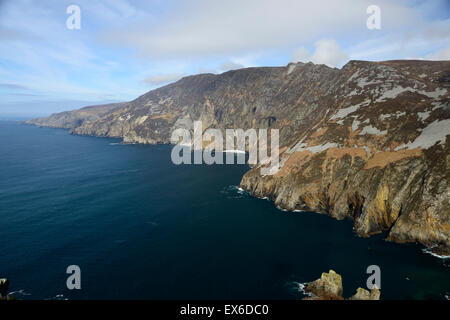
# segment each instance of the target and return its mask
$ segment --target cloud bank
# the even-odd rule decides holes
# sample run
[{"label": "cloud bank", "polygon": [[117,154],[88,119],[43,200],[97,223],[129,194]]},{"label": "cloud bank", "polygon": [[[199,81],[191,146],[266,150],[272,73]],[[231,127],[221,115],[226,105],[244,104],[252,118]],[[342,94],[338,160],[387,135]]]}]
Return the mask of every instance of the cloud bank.
[{"label": "cloud bank", "polygon": [[[66,8],[74,3],[70,0],[46,1],[14,0],[0,0],[0,95],[0,114],[3,106],[8,105],[9,111],[21,105],[25,109],[32,105],[51,105],[54,111],[62,111],[54,106],[66,106],[66,101],[102,102],[107,100],[124,101],[131,100],[151,89],[178,80],[181,76],[203,72],[219,73],[244,67],[285,65],[291,61],[310,61],[340,68],[348,59],[375,60],[402,59],[449,59],[450,37],[450,3],[446,0],[377,0],[375,4],[370,0],[244,0],[189,0],[114,0],[76,0],[81,9],[81,30],[66,29]],[[380,30],[367,30],[367,7],[373,4],[380,6],[382,23]]]},{"label": "cloud bank", "polygon": [[339,46],[335,40],[324,39],[316,42],[315,45],[315,50],[313,54],[310,54],[306,48],[302,47],[295,49],[293,55],[292,62],[308,62],[310,61],[317,64],[324,64],[331,67],[338,67],[348,61],[348,56]]}]

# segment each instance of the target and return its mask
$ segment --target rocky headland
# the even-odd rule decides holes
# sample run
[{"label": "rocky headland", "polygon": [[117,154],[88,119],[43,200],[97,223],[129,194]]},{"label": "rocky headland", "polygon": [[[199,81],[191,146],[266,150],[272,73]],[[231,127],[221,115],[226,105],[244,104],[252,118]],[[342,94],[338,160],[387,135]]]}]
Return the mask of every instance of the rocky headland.
[{"label": "rocky headland", "polygon": [[219,74],[203,74],[186,77],[176,82],[149,92],[130,102],[109,105],[88,107],[78,110],[55,114],[45,118],[29,120],[28,124],[53,127],[66,128],[75,134],[122,138],[124,142],[153,144],[170,143],[171,133],[177,128],[193,129],[193,121],[201,120],[204,129],[255,128],[280,129],[280,170],[274,175],[261,175],[262,164],[253,167],[242,178],[241,187],[257,197],[268,197],[282,209],[315,211],[339,219],[350,218],[354,223],[355,231],[363,238],[386,231],[388,240],[399,242],[419,242],[430,248],[437,255],[450,255],[450,191],[449,187],[450,143],[450,61],[426,61],[400,60],[382,62],[350,61],[340,69],[309,63],[292,63],[284,67],[266,67],[235,70]]}]

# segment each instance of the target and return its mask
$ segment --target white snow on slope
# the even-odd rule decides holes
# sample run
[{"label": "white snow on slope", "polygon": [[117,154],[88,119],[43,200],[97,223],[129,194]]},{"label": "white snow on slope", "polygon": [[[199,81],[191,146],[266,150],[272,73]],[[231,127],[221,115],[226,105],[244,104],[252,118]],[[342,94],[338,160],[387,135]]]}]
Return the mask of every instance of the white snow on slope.
[{"label": "white snow on slope", "polygon": [[369,134],[376,135],[382,135],[387,134],[387,130],[380,131],[379,129],[370,125],[369,126],[365,126],[361,132],[360,131],[359,135]]},{"label": "white snow on slope", "polygon": [[441,121],[436,120],[423,129],[420,135],[412,142],[406,143],[408,144],[403,144],[395,148],[395,150],[405,149],[411,149],[418,148],[427,149],[431,147],[437,143],[442,144],[445,140],[447,135],[450,135],[450,119],[446,119]]},{"label": "white snow on slope", "polygon": [[367,99],[367,100],[355,105],[340,109],[334,116],[329,119],[330,120],[338,119],[342,119],[346,117],[348,115],[356,111],[361,107],[366,106],[370,103],[370,100]]},{"label": "white snow on slope", "polygon": [[301,140],[300,142],[296,144],[293,148],[286,152],[289,153],[298,152],[309,151],[313,153],[313,154],[321,152],[331,148],[340,148],[339,144],[330,142],[328,142],[324,144],[308,147],[307,148],[307,143],[303,143]]},{"label": "white snow on slope", "polygon": [[408,91],[413,92],[424,95],[430,98],[437,98],[447,93],[447,89],[443,88],[437,88],[433,91],[428,92],[423,90],[419,90],[409,87],[403,88],[405,87],[397,86],[382,93],[382,95],[374,102],[382,102],[387,100],[388,99],[393,99],[395,98],[402,93]]}]

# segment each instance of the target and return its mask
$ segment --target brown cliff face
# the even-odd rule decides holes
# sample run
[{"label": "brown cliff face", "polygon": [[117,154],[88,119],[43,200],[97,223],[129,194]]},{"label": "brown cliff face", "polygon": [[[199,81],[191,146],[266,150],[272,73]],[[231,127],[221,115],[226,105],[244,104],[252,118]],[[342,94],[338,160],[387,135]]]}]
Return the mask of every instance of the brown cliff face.
[{"label": "brown cliff face", "polygon": [[445,252],[450,246],[449,167],[450,128],[449,83],[440,81],[450,67],[450,62],[391,61],[382,63],[351,62],[344,67],[340,85],[332,94],[333,106],[325,116],[299,135],[296,140],[288,145],[281,157],[282,168],[276,175],[261,177],[258,167],[253,168],[242,179],[241,186],[258,196],[269,196],[280,207],[291,210],[307,210],[318,211],[340,219],[348,217],[354,220],[355,229],[362,237],[388,230],[388,239],[400,242],[418,241],[426,245],[439,244]]},{"label": "brown cliff face", "polygon": [[276,128],[280,130],[280,171],[274,175],[262,176],[258,165],[244,175],[240,186],[257,196],[271,198],[280,207],[290,210],[309,210],[328,214],[338,219],[349,218],[354,221],[356,230],[362,237],[388,230],[388,239],[401,242],[418,241],[426,245],[439,245],[440,253],[446,253],[450,247],[449,165],[450,161],[450,61],[395,61],[379,62],[351,61],[340,70],[310,63],[290,64],[286,67],[252,68],[230,71],[220,75],[206,74],[187,77],[167,86],[151,91],[132,101],[85,118],[77,111],[54,115],[46,119],[31,120],[29,123],[70,128],[73,133],[124,138],[124,142],[151,143],[169,143],[171,134],[177,128],[192,129],[192,121],[203,121],[203,129],[216,128],[223,130],[229,128]]}]

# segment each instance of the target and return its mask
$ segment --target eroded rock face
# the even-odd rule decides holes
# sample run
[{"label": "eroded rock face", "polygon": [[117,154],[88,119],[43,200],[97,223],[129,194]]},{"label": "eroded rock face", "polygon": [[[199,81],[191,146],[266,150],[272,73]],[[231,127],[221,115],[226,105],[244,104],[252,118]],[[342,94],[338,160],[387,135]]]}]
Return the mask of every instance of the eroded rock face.
[{"label": "eroded rock face", "polygon": [[334,271],[330,269],[328,273],[322,273],[321,278],[307,284],[305,288],[305,292],[312,294],[314,299],[334,300],[338,300],[342,299],[343,289],[341,276]]},{"label": "eroded rock face", "polygon": [[399,242],[420,242],[442,252],[450,252],[450,192],[449,188],[450,142],[450,61],[412,61],[378,62],[351,61],[339,70],[320,65],[297,63],[285,67],[251,68],[231,71],[218,75],[208,74],[186,77],[175,83],[149,92],[133,101],[111,107],[92,107],[87,114],[85,109],[53,115],[49,118],[32,120],[27,123],[47,126],[70,128],[73,133],[123,138],[124,142],[151,143],[170,143],[171,132],[179,128],[192,129],[193,121],[202,120],[204,130],[214,127],[223,131],[229,128],[272,128],[280,130],[280,169],[276,175],[261,175],[261,166],[255,166],[245,174],[240,186],[258,197],[268,197],[283,209],[316,211],[340,219],[348,217],[354,221],[356,232],[364,237],[388,230],[388,239]]},{"label": "eroded rock face", "polygon": [[375,284],[374,288],[372,288],[370,292],[367,290],[359,287],[357,290],[357,292],[348,300],[380,300],[381,293],[379,289],[378,289]]},{"label": "eroded rock face", "polygon": [[358,290],[357,291],[349,300],[370,300],[370,292],[367,290],[360,287],[356,289]]}]

